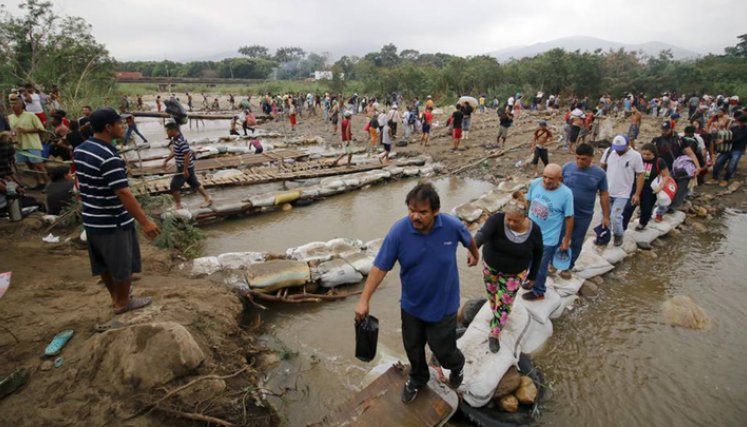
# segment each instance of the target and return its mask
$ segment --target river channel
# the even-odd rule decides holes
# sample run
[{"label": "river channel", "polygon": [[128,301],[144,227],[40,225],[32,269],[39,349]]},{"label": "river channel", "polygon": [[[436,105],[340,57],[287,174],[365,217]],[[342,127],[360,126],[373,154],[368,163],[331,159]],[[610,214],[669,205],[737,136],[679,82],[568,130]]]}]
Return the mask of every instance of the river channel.
[{"label": "river channel", "polygon": [[[658,426],[743,425],[747,414],[747,367],[741,362],[747,352],[747,292],[744,287],[747,251],[747,214],[725,213],[708,223],[710,231],[695,238],[691,229],[679,237],[663,238],[667,249],[657,249],[658,258],[630,257],[607,276],[598,298],[554,322],[556,332],[543,349],[532,355],[550,390],[541,407],[540,425],[653,425]],[[354,358],[353,310],[358,297],[343,301],[305,305],[275,305],[260,315],[266,330],[263,340],[281,352],[280,368],[267,373],[267,386],[275,391],[291,388],[282,398],[272,398],[288,426],[305,425],[319,419],[358,390],[367,372],[377,364],[394,359],[406,360],[402,346],[398,304],[400,293],[397,266],[372,299],[371,312],[381,320],[378,357],[368,365]],[[214,224],[206,229],[205,256],[234,251],[278,251],[313,241],[344,237],[366,240],[384,236],[393,222],[407,213],[403,198],[416,181],[408,180],[336,196],[307,207]],[[711,331],[696,331],[671,327],[662,316],[661,305],[668,297],[685,294],[691,296],[714,320]],[[444,212],[491,189],[490,183],[460,178],[436,178]],[[480,269],[466,266],[466,251],[459,250],[462,299],[483,296]]]}]

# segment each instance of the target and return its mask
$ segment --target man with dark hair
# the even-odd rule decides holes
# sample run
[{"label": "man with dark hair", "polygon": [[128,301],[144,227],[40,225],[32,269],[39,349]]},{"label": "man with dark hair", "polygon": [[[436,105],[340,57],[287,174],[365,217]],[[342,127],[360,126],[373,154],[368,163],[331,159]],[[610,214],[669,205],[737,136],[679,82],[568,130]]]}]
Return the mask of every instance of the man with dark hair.
[{"label": "man with dark hair", "polygon": [[92,274],[101,276],[111,296],[114,313],[119,314],[149,305],[152,300],[148,297],[130,297],[130,287],[133,273],[141,272],[140,250],[134,225],[136,219],[147,236],[156,237],[160,232],[159,227],[148,218],[129,188],[125,165],[112,143],[112,139],[121,139],[125,132],[121,116],[110,108],[100,108],[90,114],[90,125],[95,135],[80,145],[74,152],[77,178],[79,182],[83,223],[86,233]]},{"label": "man with dark hair", "polygon": [[475,241],[465,226],[459,219],[447,214],[439,214],[440,199],[434,187],[428,183],[422,183],[411,189],[406,198],[409,215],[396,222],[389,231],[376,258],[355,311],[356,321],[361,321],[369,314],[369,302],[374,292],[397,261],[400,265],[400,278],[402,285],[401,309],[403,344],[411,366],[410,375],[402,394],[402,402],[409,403],[415,398],[419,389],[425,387],[430,377],[425,352],[426,342],[442,367],[451,370],[449,382],[453,388],[459,387],[463,379],[464,356],[456,345],[456,314],[459,306],[460,296],[456,254],[458,241],[468,248],[468,266],[475,266],[480,258]]},{"label": "man with dark hair", "polygon": [[93,134],[91,127],[90,120],[90,116],[93,110],[91,106],[87,106],[82,107],[82,112],[83,116],[81,116],[78,120],[79,125],[79,129],[83,137],[86,139],[90,138]]},{"label": "man with dark hair", "polygon": [[18,145],[16,153],[16,167],[25,163],[32,172],[37,184],[37,185],[31,189],[38,190],[43,189],[47,181],[45,174],[45,170],[43,154],[43,147],[40,135],[46,130],[38,116],[30,112],[24,110],[23,100],[15,95],[11,95],[10,100],[12,110],[12,114],[8,115],[9,124],[15,134],[15,138]]},{"label": "man with dark hair", "polygon": [[737,119],[737,124],[730,129],[732,133],[731,150],[727,152],[720,153],[715,162],[713,169],[713,180],[718,183],[719,176],[721,171],[729,163],[724,180],[718,184],[722,187],[728,186],[731,179],[736,171],[739,161],[747,148],[747,116],[741,113]]},{"label": "man with dark hair", "polygon": [[203,196],[205,203],[201,206],[206,207],[212,205],[212,199],[198,180],[195,174],[194,167],[194,157],[185,138],[180,131],[178,123],[172,119],[166,121],[165,126],[167,135],[170,139],[170,145],[173,151],[164,161],[163,165],[164,169],[171,158],[175,158],[177,171],[177,175],[173,176],[170,187],[177,209],[182,209],[180,189],[187,182],[191,188],[199,192]]},{"label": "man with dark hair", "polygon": [[48,172],[51,182],[47,184],[45,193],[46,197],[47,213],[54,215],[59,215],[62,211],[73,199],[73,191],[74,183],[70,175],[70,167],[66,165],[50,168]]}]

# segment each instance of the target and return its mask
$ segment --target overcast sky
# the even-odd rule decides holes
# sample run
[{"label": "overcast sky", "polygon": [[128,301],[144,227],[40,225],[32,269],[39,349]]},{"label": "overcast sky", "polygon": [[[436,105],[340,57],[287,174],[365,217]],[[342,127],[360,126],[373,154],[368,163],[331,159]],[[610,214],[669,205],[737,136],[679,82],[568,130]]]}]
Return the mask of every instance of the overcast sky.
[{"label": "overcast sky", "polygon": [[[676,2],[657,2],[649,0],[529,0],[500,1],[496,0],[360,1],[269,0],[263,1],[213,0],[53,0],[55,11],[60,14],[84,17],[93,27],[93,33],[117,60],[156,59],[198,59],[233,56],[240,45],[260,44],[273,49],[283,46],[299,46],[310,52],[329,52],[334,59],[345,54],[362,55],[391,42],[401,49],[410,48],[425,52],[442,52],[460,55],[473,55],[576,35],[591,36],[624,43],[664,42],[701,53],[722,53],[724,47],[736,44],[736,36],[747,32],[747,0],[683,0]],[[0,0],[15,14],[21,0]]]}]

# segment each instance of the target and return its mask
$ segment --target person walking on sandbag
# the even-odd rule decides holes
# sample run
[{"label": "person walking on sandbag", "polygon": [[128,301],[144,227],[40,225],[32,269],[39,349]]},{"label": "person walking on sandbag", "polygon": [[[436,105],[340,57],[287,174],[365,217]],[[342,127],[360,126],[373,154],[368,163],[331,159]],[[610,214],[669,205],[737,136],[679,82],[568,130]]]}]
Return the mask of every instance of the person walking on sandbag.
[{"label": "person walking on sandbag", "polygon": [[538,225],[528,218],[528,203],[521,191],[516,191],[502,212],[496,213],[489,218],[476,235],[477,246],[483,248],[483,276],[489,304],[493,315],[490,321],[489,350],[495,354],[500,350],[499,336],[507,322],[514,299],[522,282],[527,282],[530,287],[537,277],[543,254],[543,244],[542,233]]},{"label": "person walking on sandbag", "polygon": [[212,205],[212,199],[197,178],[194,168],[194,156],[185,138],[181,132],[178,123],[172,119],[168,119],[165,124],[166,133],[170,140],[169,145],[173,151],[164,161],[163,168],[165,169],[171,157],[175,159],[177,172],[172,178],[170,185],[170,189],[175,202],[176,209],[182,209],[180,189],[186,182],[194,190],[198,191],[204,197],[204,202],[200,207],[208,207]]},{"label": "person walking on sandbag", "polygon": [[371,296],[397,261],[400,265],[400,278],[402,285],[401,310],[403,343],[411,366],[409,378],[404,387],[401,398],[404,403],[412,402],[421,388],[425,387],[430,377],[425,350],[426,342],[444,368],[451,370],[449,385],[455,389],[462,383],[465,358],[456,345],[456,316],[460,301],[459,278],[456,255],[458,242],[468,249],[468,263],[470,267],[477,265],[479,258],[477,244],[464,224],[454,216],[439,213],[440,199],[434,187],[428,183],[420,183],[410,191],[405,200],[409,214],[395,223],[386,236],[370,271],[365,286],[355,310],[355,320],[360,323],[368,315]]}]

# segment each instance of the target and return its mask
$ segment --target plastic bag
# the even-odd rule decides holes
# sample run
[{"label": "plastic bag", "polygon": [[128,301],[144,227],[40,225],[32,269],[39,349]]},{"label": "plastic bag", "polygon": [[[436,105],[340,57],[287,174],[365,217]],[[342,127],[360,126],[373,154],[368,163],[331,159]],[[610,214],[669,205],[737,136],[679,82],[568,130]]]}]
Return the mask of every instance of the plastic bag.
[{"label": "plastic bag", "polygon": [[355,323],[356,341],[355,357],[360,360],[365,362],[369,362],[375,358],[377,346],[379,327],[379,321],[375,316],[368,315],[361,321]]}]

